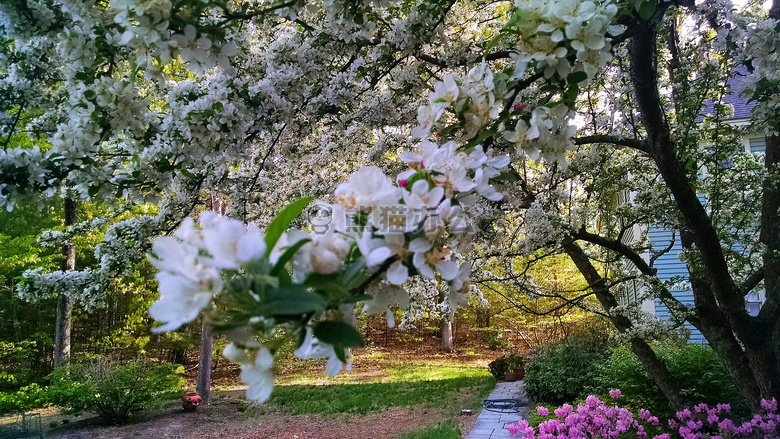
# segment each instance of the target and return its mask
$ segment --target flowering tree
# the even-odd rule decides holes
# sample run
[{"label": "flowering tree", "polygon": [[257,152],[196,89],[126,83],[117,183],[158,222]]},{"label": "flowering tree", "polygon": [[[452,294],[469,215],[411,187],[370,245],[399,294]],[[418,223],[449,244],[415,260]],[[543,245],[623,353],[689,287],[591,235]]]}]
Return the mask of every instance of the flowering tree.
[{"label": "flowering tree", "polygon": [[[253,337],[283,326],[299,340],[299,357],[329,357],[327,371],[336,374],[360,340],[351,312],[357,302],[376,312],[409,299],[401,287],[412,275],[438,280],[448,284],[447,302],[451,311],[465,302],[471,267],[462,255],[508,223],[492,221],[497,207],[512,219],[522,217],[523,229],[502,242],[510,255],[566,253],[578,267],[601,306],[675,406],[683,405],[679,389],[643,338],[645,334],[613,296],[615,284],[627,275],[639,278],[683,318],[697,325],[727,364],[748,400],[756,407],[762,397],[780,397],[778,303],[773,252],[780,244],[777,188],[771,176],[778,148],[776,132],[777,58],[764,48],[777,46],[776,19],[734,12],[729,2],[519,0],[513,3],[404,2],[203,2],[194,0],[6,1],[0,7],[4,150],[0,155],[0,202],[11,208],[13,200],[34,191],[87,199],[159,203],[161,213],[114,224],[98,251],[99,269],[66,273],[30,272],[21,292],[28,297],[42,297],[66,288],[85,303],[98,302],[100,287],[149,250],[149,238],[180,228],[152,246],[162,296],[149,313],[171,331],[202,313],[234,341],[224,354],[241,365],[251,399],[266,400],[272,387],[273,346],[261,346]],[[737,167],[722,166],[734,129],[721,123],[722,112],[696,123],[702,100],[724,96],[735,65],[748,65],[747,90],[757,102],[752,128],[769,134],[764,168],[740,155]],[[642,255],[645,242],[624,243],[626,224],[667,223],[682,234],[698,306],[692,311],[678,305]],[[230,199],[232,220],[204,212],[199,221],[183,220],[200,201],[202,187]],[[291,228],[298,214],[318,196],[330,219],[307,233]],[[757,318],[746,314],[743,297],[763,280],[768,301]],[[623,266],[603,276],[591,258],[630,261],[639,275]],[[637,194],[617,209],[609,207],[605,195],[632,189]],[[717,195],[718,208],[707,210],[696,195],[701,187]],[[764,193],[761,207],[750,197],[740,188]],[[698,146],[705,139],[714,144],[712,153]],[[754,238],[761,210],[761,241]],[[696,170],[704,163],[709,171],[702,179]],[[739,239],[721,242],[735,228]]]}]

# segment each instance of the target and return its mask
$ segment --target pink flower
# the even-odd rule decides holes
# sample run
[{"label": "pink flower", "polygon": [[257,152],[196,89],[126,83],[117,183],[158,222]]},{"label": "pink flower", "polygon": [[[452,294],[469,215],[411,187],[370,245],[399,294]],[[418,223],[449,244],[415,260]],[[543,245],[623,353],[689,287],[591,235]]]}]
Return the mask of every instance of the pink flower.
[{"label": "pink flower", "polygon": [[618,389],[613,389],[609,391],[609,394],[610,398],[617,399],[622,397],[622,392]]},{"label": "pink flower", "polygon": [[560,419],[562,419],[566,418],[569,414],[573,413],[573,408],[572,406],[568,404],[564,404],[564,405],[554,411],[555,415]]},{"label": "pink flower", "polygon": [[640,409],[639,416],[642,419],[646,421],[650,418],[651,414],[648,410],[642,409]]},{"label": "pink flower", "polygon": [[737,428],[736,427],[734,423],[729,419],[723,419],[725,420],[721,420],[718,424],[719,429],[723,432],[728,433],[726,434],[731,434],[735,433]]},{"label": "pink flower", "polygon": [[593,395],[589,395],[586,399],[586,403],[588,407],[593,408],[594,408],[602,404],[602,403],[597,397]]},{"label": "pink flower", "polygon": [[777,399],[773,398],[770,400],[762,399],[761,403],[761,407],[768,411],[777,411],[778,407]]},{"label": "pink flower", "polygon": [[540,406],[537,409],[537,413],[541,416],[549,416],[549,411],[546,407]]}]

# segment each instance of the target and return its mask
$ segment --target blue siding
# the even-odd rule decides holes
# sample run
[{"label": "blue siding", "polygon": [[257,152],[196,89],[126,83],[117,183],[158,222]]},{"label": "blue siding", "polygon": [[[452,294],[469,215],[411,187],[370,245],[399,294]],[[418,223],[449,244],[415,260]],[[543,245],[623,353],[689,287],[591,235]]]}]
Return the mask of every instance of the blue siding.
[{"label": "blue siding", "polygon": [[[671,250],[660,257],[655,261],[654,266],[658,271],[658,278],[662,281],[669,281],[675,278],[681,278],[687,279],[689,275],[686,265],[680,260],[679,256],[682,250],[680,240],[679,233],[676,233],[674,245]],[[656,226],[648,226],[648,238],[652,246],[653,252],[656,253],[665,249],[670,245],[672,238],[672,231]],[[692,292],[678,289],[674,289],[670,291],[680,302],[686,305],[693,306],[694,300]],[[670,320],[670,312],[657,298],[655,301],[655,309],[656,315],[659,319],[666,320]],[[691,342],[702,344],[706,342],[702,334],[686,321],[685,326],[691,333]]]}]

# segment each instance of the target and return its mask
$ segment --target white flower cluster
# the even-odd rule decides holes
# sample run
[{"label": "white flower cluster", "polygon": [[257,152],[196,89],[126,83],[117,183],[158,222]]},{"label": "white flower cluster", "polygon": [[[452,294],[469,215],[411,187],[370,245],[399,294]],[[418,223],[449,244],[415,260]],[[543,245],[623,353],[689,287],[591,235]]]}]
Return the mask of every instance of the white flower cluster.
[{"label": "white flower cluster", "polygon": [[607,34],[617,35],[622,32],[622,27],[610,25],[619,8],[609,0],[601,2],[570,0],[516,0],[517,9],[508,26],[515,29],[520,36],[519,43],[512,55],[515,64],[514,77],[522,78],[530,62],[536,62],[537,69],[543,69],[545,78],[549,78],[556,73],[564,80],[574,70],[568,57],[572,54],[576,55],[588,77],[592,77],[598,69],[612,59],[610,42],[605,38]]},{"label": "white flower cluster", "polygon": [[[263,233],[254,225],[224,218],[210,212],[201,215],[199,227],[190,218],[170,237],[159,238],[151,245],[156,256],[150,260],[161,271],[156,275],[162,297],[150,307],[150,316],[165,324],[154,331],[171,331],[194,319],[224,287],[223,275],[231,277],[245,269],[248,263],[265,258],[275,266],[292,247],[293,282],[303,283],[311,276],[334,275],[345,269],[349,255],[356,249],[367,267],[383,277],[382,288],[369,289],[374,298],[365,305],[365,312],[388,312],[388,323],[395,324],[388,306],[393,303],[409,307],[408,294],[399,287],[415,272],[428,279],[436,279],[438,275],[451,285],[445,311],[452,313],[461,305],[468,302],[470,264],[457,265],[453,251],[472,233],[461,207],[474,202],[474,190],[494,201],[503,198],[489,183],[509,161],[509,157],[489,157],[478,145],[471,153],[461,152],[453,142],[440,146],[425,140],[415,152],[407,152],[402,155],[411,168],[400,175],[396,184],[377,167],[368,166],[361,168],[335,190],[333,204],[321,202],[318,207],[329,214],[313,221],[314,231],[307,233],[297,230],[285,231],[269,252]],[[252,332],[248,326],[229,335],[233,343],[225,351],[227,357],[242,364],[242,378],[249,386],[248,397],[260,401],[268,399],[274,381],[269,371],[274,359],[269,351],[246,335]],[[295,352],[301,358],[330,358],[326,369],[331,376],[337,374],[350,354],[345,348],[336,347],[314,337],[314,321],[305,324],[304,344]],[[354,305],[346,303],[339,308],[342,320],[354,326]],[[250,319],[250,325],[261,324],[266,330],[275,323],[256,316]],[[267,285],[280,285],[270,274],[260,276]],[[262,306],[261,292],[249,290],[248,294]]]},{"label": "white flower cluster", "polygon": [[[20,184],[28,184],[34,187],[46,188],[51,177],[50,172],[45,166],[47,161],[43,153],[37,145],[29,149],[15,148],[10,148],[6,150],[0,149],[0,172],[6,175],[11,175],[23,173],[25,181],[20,182]],[[13,200],[18,195],[16,185],[10,185],[6,183],[0,183],[0,207],[4,207],[9,212],[13,210]],[[50,196],[56,193],[56,188],[49,187],[46,195]]]},{"label": "white flower cluster", "polygon": [[73,237],[86,234],[93,230],[101,227],[108,223],[109,218],[102,217],[83,222],[69,227],[65,231],[53,230],[49,230],[43,231],[37,240],[38,244],[45,248],[55,248],[70,244]]},{"label": "white flower cluster", "polygon": [[[154,60],[159,57],[162,62],[167,63],[177,56],[188,62],[192,70],[203,73],[217,66],[228,71],[233,71],[229,58],[238,54],[238,50],[235,44],[229,43],[218,44],[206,35],[201,34],[193,24],[186,24],[179,34],[169,28],[174,4],[168,0],[112,0],[109,5],[117,12],[113,21],[126,30],[122,33],[116,32],[106,37],[109,41],[119,46],[126,46],[137,50],[135,64],[146,69],[148,74],[158,74],[159,70]],[[200,14],[194,8],[186,7],[178,12],[179,18],[189,21],[197,20],[198,17],[185,17],[185,13]]]},{"label": "white flower cluster", "polygon": [[453,111],[463,114],[466,122],[466,137],[471,138],[491,121],[498,119],[506,92],[502,83],[496,88],[493,73],[484,61],[472,68],[462,80],[462,85],[458,84],[453,75],[445,75],[442,81],[437,82],[433,92],[428,95],[429,106],[419,106],[417,120],[419,125],[412,130],[412,135],[417,138],[425,139],[429,137],[432,129],[440,120],[445,110],[449,108]]},{"label": "white flower cluster", "polygon": [[22,275],[24,281],[17,284],[17,292],[22,299],[33,302],[65,294],[78,301],[87,310],[94,309],[104,303],[104,289],[108,287],[110,280],[104,276],[104,272],[100,270],[94,270],[88,269],[80,271],[56,271],[46,274],[41,267],[31,270],[26,270]]},{"label": "white flower cluster", "polygon": [[752,111],[755,124],[760,127],[766,135],[775,135],[780,133],[780,125],[777,120],[780,116],[780,35],[777,30],[779,24],[777,20],[769,18],[759,19],[754,21],[731,12],[727,19],[735,23],[729,27],[724,26],[718,33],[719,45],[726,47],[731,41],[740,48],[736,61],[742,63],[749,63],[752,67],[752,71],[747,74],[743,81],[745,87],[744,96],[750,98],[755,97],[756,104]]},{"label": "white flower cluster", "polygon": [[150,307],[149,313],[157,321],[165,322],[164,326],[153,328],[157,332],[172,331],[195,319],[201,310],[210,303],[213,295],[221,291],[223,283],[220,269],[236,269],[241,264],[262,256],[265,252],[264,236],[256,225],[247,226],[240,221],[227,219],[212,212],[205,212],[200,219],[200,228],[196,228],[194,222],[191,218],[186,219],[172,237],[161,237],[153,242],[152,249],[157,258],[149,258],[153,265],[161,271],[155,276],[159,284],[161,298]]},{"label": "white flower cluster", "polygon": [[532,110],[530,120],[518,119],[514,131],[505,131],[503,135],[505,139],[514,144],[519,154],[524,154],[538,162],[543,158],[549,161],[557,161],[564,168],[569,165],[565,157],[566,152],[574,149],[573,137],[578,129],[572,124],[576,113],[563,104],[559,104],[551,108],[544,106],[538,106]]}]

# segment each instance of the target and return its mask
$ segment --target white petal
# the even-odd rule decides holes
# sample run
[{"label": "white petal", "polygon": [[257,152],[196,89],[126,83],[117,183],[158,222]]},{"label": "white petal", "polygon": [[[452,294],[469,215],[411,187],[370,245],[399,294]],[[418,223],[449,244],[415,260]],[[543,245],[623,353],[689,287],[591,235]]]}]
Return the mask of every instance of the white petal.
[{"label": "white petal", "polygon": [[263,233],[254,225],[250,225],[249,229],[237,243],[236,248],[236,254],[239,261],[246,262],[261,257],[265,254],[266,248]]},{"label": "white petal", "polygon": [[245,350],[240,348],[233,343],[230,343],[223,351],[223,356],[230,361],[234,363],[243,364],[247,364],[252,363],[247,355]]},{"label": "white petal", "polygon": [[451,261],[443,261],[436,264],[436,271],[440,273],[443,279],[448,280],[448,281],[456,278],[459,272],[459,269],[456,263]]},{"label": "white petal", "polygon": [[409,246],[409,250],[414,253],[423,252],[427,251],[431,249],[433,245],[431,242],[426,239],[422,238],[417,238],[410,242]]},{"label": "white petal", "polygon": [[415,267],[421,275],[427,278],[431,279],[435,279],[435,274],[433,270],[427,265],[424,254],[422,253],[415,253],[413,258],[413,262]]},{"label": "white petal", "polygon": [[303,341],[301,345],[298,349],[294,351],[295,356],[301,359],[305,359],[309,358],[312,349],[313,337],[313,333],[311,328],[307,326],[306,329],[306,334]]},{"label": "white petal", "polygon": [[334,353],[329,359],[326,365],[326,372],[329,376],[333,377],[339,374],[343,364],[336,356],[334,351]]},{"label": "white petal", "polygon": [[395,285],[402,285],[407,281],[408,277],[408,271],[407,267],[403,265],[401,261],[395,261],[389,268],[386,274],[388,282]]},{"label": "white petal", "polygon": [[371,251],[366,258],[368,268],[382,263],[392,256],[392,250],[387,247],[381,247]]}]

